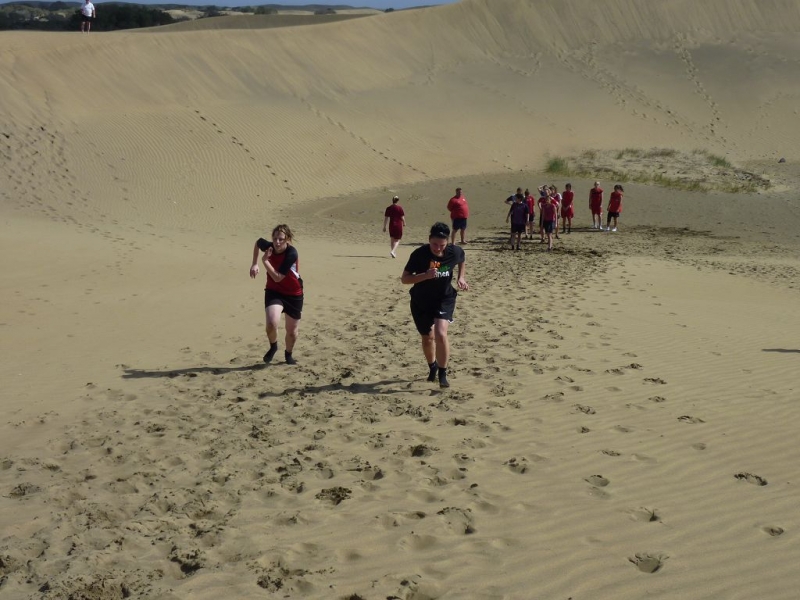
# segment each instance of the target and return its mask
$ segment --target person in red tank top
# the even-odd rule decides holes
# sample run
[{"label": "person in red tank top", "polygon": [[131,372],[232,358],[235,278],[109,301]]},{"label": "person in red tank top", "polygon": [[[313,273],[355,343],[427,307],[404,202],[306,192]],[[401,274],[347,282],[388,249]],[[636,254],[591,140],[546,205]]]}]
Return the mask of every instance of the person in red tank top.
[{"label": "person in red tank top", "polygon": [[447,208],[450,213],[452,225],[451,243],[455,245],[456,233],[460,231],[460,238],[461,244],[467,244],[465,234],[467,226],[467,222],[469,215],[469,209],[467,201],[462,192],[462,188],[458,187],[455,191],[455,195],[448,201]]},{"label": "person in red tank top", "polygon": [[593,186],[590,191],[589,196],[589,202],[592,215],[592,229],[596,229],[603,230],[602,223],[602,213],[603,191],[598,181],[595,181]]},{"label": "person in red tank top", "polygon": [[527,188],[524,193],[526,203],[528,207],[528,213],[527,236],[531,240],[533,237],[535,226],[535,216],[536,200]]},{"label": "person in red tank top", "polygon": [[571,183],[567,183],[565,187],[565,191],[562,196],[561,214],[562,222],[562,233],[571,233],[571,223],[574,216],[574,194]]},{"label": "person in red tank top", "polygon": [[299,259],[297,251],[292,244],[293,235],[287,224],[277,225],[272,232],[272,242],[260,238],[255,242],[250,270],[250,277],[255,278],[259,272],[258,260],[259,252],[263,252],[262,261],[267,274],[265,293],[266,333],[270,346],[263,358],[265,363],[271,362],[278,349],[277,339],[281,313],[285,314],[285,363],[292,365],[297,363],[292,354],[297,337],[303,305],[303,282],[299,274]]},{"label": "person in red tank top", "polygon": [[[607,231],[617,232],[618,219],[622,211],[623,188],[620,184],[616,184],[613,191],[610,196],[607,211]],[[612,230],[611,223],[613,218],[613,228]]]},{"label": "person in red tank top", "polygon": [[404,212],[402,208],[399,204],[399,197],[394,195],[391,205],[385,209],[383,231],[386,232],[388,227],[390,238],[390,254],[392,258],[396,258],[396,250],[402,238],[403,233],[403,229],[405,225]]}]

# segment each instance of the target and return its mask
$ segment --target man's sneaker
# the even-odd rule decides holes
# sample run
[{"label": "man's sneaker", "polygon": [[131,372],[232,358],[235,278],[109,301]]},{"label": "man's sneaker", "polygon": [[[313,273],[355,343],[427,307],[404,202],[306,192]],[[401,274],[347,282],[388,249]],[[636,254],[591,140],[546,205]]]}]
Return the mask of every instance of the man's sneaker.
[{"label": "man's sneaker", "polygon": [[615,232],[617,231],[617,230],[616,226],[615,228],[614,228],[610,231]]},{"label": "man's sneaker", "polygon": [[446,376],[446,372],[442,372],[440,371],[438,379],[439,379],[439,384],[440,388],[449,388],[450,386]]}]

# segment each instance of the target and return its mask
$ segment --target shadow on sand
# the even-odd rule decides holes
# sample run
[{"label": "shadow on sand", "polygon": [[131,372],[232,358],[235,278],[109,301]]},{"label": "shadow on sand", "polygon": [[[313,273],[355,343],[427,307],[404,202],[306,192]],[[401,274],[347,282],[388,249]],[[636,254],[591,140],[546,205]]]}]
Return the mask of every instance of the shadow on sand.
[{"label": "shadow on sand", "polygon": [[172,378],[185,375],[194,377],[202,373],[210,373],[216,375],[237,372],[257,371],[265,369],[269,366],[262,362],[254,364],[236,367],[194,367],[181,369],[165,370],[125,369],[122,378],[127,379],[150,378]]}]

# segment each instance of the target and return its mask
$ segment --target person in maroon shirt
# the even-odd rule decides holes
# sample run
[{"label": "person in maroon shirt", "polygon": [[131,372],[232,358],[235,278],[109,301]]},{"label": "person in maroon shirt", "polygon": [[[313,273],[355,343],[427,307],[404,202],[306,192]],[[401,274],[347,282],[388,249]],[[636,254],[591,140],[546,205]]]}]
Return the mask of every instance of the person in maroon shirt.
[{"label": "person in maroon shirt", "polygon": [[595,181],[593,186],[590,191],[589,196],[589,203],[592,216],[592,229],[596,229],[603,230],[602,221],[602,213],[603,191],[598,181]]},{"label": "person in maroon shirt", "polygon": [[536,201],[527,188],[524,193],[525,198],[525,202],[528,207],[527,237],[531,240],[533,237],[535,225],[535,213]]},{"label": "person in maroon shirt", "polygon": [[392,258],[396,258],[396,250],[402,238],[403,233],[403,229],[405,225],[404,212],[402,208],[399,204],[399,197],[394,195],[391,205],[386,208],[384,215],[384,220],[383,231],[386,232],[388,227],[390,238],[390,254]]},{"label": "person in maroon shirt", "polygon": [[270,363],[278,349],[277,339],[281,313],[285,313],[285,363],[292,365],[297,364],[292,354],[297,337],[303,305],[303,282],[299,274],[299,259],[297,251],[292,244],[293,235],[287,224],[277,225],[272,232],[272,242],[260,238],[255,242],[250,270],[250,277],[255,278],[259,272],[258,260],[259,252],[263,252],[262,260],[267,274],[265,293],[266,332],[270,347],[263,359],[265,363]]},{"label": "person in maroon shirt", "polygon": [[466,244],[465,233],[467,226],[467,221],[469,214],[469,209],[466,198],[462,195],[462,188],[458,187],[455,191],[455,195],[448,202],[447,208],[450,212],[452,226],[451,243],[455,244],[456,233],[460,230],[460,238],[461,244]]},{"label": "person in maroon shirt", "polygon": [[572,219],[574,216],[574,208],[573,204],[574,198],[574,194],[571,183],[567,183],[565,191],[562,197],[561,213],[562,221],[562,233],[571,233],[571,227]]},{"label": "person in maroon shirt", "polygon": [[547,248],[548,252],[552,251],[553,243],[553,235],[554,231],[557,227],[557,221],[558,209],[554,198],[548,196],[546,201],[542,208],[541,213],[544,233],[546,234],[548,247]]},{"label": "person in maroon shirt", "polygon": [[[607,211],[607,231],[617,232],[618,219],[622,211],[622,202],[624,190],[620,184],[616,184],[613,191],[610,196]],[[613,218],[613,230],[611,227],[611,222]]]}]

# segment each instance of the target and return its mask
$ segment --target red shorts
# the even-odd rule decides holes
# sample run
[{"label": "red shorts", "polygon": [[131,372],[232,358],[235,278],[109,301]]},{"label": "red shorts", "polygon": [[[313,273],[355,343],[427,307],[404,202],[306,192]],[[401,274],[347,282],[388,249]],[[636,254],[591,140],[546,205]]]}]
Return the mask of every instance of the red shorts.
[{"label": "red shorts", "polygon": [[389,234],[392,239],[402,239],[403,231],[403,230],[402,226],[398,227],[391,227],[390,225],[389,230]]},{"label": "red shorts", "polygon": [[574,209],[573,205],[568,207],[562,208],[561,213],[562,218],[574,218]]},{"label": "red shorts", "polygon": [[602,204],[590,204],[590,208],[593,215],[601,215],[603,211],[602,208]]}]

